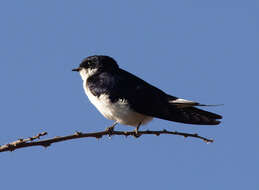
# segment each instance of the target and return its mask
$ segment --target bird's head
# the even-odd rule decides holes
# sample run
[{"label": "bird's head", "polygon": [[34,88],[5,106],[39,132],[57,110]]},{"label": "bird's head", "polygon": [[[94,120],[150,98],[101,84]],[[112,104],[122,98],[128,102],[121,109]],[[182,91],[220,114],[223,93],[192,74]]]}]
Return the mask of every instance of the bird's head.
[{"label": "bird's head", "polygon": [[112,57],[100,55],[93,55],[95,56],[90,56],[84,59],[79,66],[79,67],[72,70],[73,71],[79,72],[83,80],[97,73],[113,71],[119,68],[116,62]]}]

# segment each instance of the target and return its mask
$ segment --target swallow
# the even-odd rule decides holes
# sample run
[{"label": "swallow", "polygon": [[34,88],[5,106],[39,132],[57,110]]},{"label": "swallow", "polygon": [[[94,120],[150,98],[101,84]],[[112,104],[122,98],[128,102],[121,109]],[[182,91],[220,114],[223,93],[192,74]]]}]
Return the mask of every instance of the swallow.
[{"label": "swallow", "polygon": [[83,88],[90,101],[105,118],[106,118],[115,122],[109,129],[113,129],[117,123],[136,127],[136,132],[140,126],[150,122],[153,118],[157,118],[180,123],[202,125],[218,125],[223,116],[197,108],[201,106],[210,106],[174,96],[168,94],[138,77],[120,68],[115,60],[111,56],[97,55],[86,57],[77,68],[73,69],[73,71],[79,72],[83,82]]}]

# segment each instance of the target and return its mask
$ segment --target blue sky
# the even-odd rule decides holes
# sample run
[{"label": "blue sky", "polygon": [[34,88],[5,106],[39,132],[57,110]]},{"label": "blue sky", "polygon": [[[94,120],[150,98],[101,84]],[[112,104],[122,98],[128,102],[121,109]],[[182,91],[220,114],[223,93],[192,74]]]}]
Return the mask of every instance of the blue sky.
[{"label": "blue sky", "polygon": [[[89,102],[84,94],[81,80],[78,74],[71,72],[72,68],[76,67],[84,57],[95,54],[105,54],[114,57],[121,67],[141,77],[150,83],[173,95],[209,104],[224,103],[222,107],[211,107],[207,109],[222,114],[224,118],[221,126],[192,126],[155,119],[152,123],[146,125],[142,129],[164,129],[198,133],[215,139],[215,143],[208,145],[196,139],[186,139],[175,136],[144,136],[138,139],[119,137],[97,139],[81,139],[55,144],[47,149],[36,147],[24,149],[13,152],[1,153],[1,189],[22,189],[34,187],[38,189],[83,189],[87,188],[92,189],[198,189],[257,189],[259,184],[258,179],[259,164],[258,139],[259,130],[258,103],[259,92],[258,87],[259,56],[258,21],[258,2],[253,1],[229,0],[209,1],[205,0],[157,1],[115,1],[61,1],[55,0],[37,1],[28,0],[24,1],[2,1],[0,8],[0,48],[1,56],[0,83],[1,87],[0,102],[1,125],[0,145],[23,137],[27,137],[47,130],[49,137],[72,134],[76,131],[88,132],[101,130],[113,123],[104,118]],[[117,129],[132,130],[132,128],[120,125]]]}]

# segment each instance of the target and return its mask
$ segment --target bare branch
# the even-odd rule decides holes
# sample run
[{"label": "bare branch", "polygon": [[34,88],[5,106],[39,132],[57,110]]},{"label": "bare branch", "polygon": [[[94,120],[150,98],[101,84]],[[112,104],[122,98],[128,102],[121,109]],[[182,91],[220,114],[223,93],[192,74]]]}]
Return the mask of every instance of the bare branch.
[{"label": "bare branch", "polygon": [[202,140],[207,143],[212,143],[214,139],[211,139],[200,136],[197,134],[186,133],[174,131],[169,131],[165,130],[159,131],[152,131],[148,130],[144,131],[138,131],[137,133],[134,131],[120,131],[107,130],[103,131],[90,133],[85,133],[77,132],[74,134],[66,136],[60,136],[44,140],[40,140],[39,141],[40,137],[47,135],[47,132],[43,132],[33,137],[28,138],[24,139],[20,139],[16,141],[0,146],[0,152],[11,151],[22,148],[36,146],[40,146],[47,147],[54,143],[65,141],[73,139],[83,138],[87,138],[91,137],[99,139],[106,135],[110,136],[114,135],[127,136],[139,137],[142,135],[154,135],[158,136],[162,134],[178,135],[179,136],[197,138]]}]

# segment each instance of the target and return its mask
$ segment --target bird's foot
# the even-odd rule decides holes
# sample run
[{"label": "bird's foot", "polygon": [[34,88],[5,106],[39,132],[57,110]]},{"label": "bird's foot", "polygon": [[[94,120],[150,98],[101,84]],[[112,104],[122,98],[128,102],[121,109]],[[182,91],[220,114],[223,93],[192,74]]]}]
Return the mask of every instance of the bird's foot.
[{"label": "bird's foot", "polygon": [[107,127],[106,130],[108,132],[109,136],[111,136],[113,131],[114,131],[114,126],[109,126],[111,127]]},{"label": "bird's foot", "polygon": [[114,130],[115,125],[116,127],[117,122],[116,122],[111,126],[106,128],[106,130],[108,133],[109,137],[111,137]]},{"label": "bird's foot", "polygon": [[139,126],[135,128],[134,131],[134,137],[137,138],[141,136],[139,133],[138,128],[139,130]]}]

